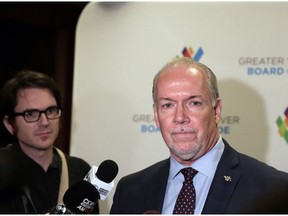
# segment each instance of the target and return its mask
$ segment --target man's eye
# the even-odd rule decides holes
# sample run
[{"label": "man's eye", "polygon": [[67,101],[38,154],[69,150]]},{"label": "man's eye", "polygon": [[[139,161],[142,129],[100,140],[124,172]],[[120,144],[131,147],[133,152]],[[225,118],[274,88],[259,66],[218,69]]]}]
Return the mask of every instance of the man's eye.
[{"label": "man's eye", "polygon": [[201,106],[202,104],[202,102],[193,100],[192,100],[188,102],[188,105],[191,106]]},{"label": "man's eye", "polygon": [[49,114],[57,113],[57,108],[53,107],[48,109],[47,109],[46,113],[47,111],[47,114]]},{"label": "man's eye", "polygon": [[165,104],[164,105],[163,103],[162,108],[167,109],[173,107],[173,104],[169,103]]},{"label": "man's eye", "polygon": [[202,103],[198,101],[193,101],[191,104],[195,106],[199,106],[203,104]]},{"label": "man's eye", "polygon": [[38,113],[38,111],[30,110],[32,111],[27,111],[25,112],[25,116],[30,117],[36,116]]}]

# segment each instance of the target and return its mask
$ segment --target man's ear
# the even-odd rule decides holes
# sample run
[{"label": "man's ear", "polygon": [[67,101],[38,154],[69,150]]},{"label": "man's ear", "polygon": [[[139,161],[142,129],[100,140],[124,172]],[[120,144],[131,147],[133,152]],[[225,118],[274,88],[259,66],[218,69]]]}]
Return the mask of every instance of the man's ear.
[{"label": "man's ear", "polygon": [[154,120],[157,127],[159,127],[159,122],[157,110],[156,105],[154,102],[153,106]]},{"label": "man's ear", "polygon": [[222,100],[221,98],[217,98],[216,104],[214,110],[215,108],[215,118],[217,125],[219,122],[221,117],[222,109]]},{"label": "man's ear", "polygon": [[4,125],[11,135],[14,135],[14,130],[13,125],[12,125],[8,115],[6,115],[5,117],[4,115],[3,122]]}]

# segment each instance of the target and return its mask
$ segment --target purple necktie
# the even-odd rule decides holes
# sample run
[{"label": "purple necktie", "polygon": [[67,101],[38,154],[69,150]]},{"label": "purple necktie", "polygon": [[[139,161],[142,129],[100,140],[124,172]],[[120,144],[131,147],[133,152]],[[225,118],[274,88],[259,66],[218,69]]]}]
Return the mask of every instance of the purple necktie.
[{"label": "purple necktie", "polygon": [[184,176],[185,179],[183,183],[182,189],[181,189],[177,199],[175,205],[173,212],[173,214],[194,214],[196,197],[195,189],[193,185],[193,179],[195,175],[196,175],[198,171],[190,167],[186,168],[184,168],[180,171]]}]

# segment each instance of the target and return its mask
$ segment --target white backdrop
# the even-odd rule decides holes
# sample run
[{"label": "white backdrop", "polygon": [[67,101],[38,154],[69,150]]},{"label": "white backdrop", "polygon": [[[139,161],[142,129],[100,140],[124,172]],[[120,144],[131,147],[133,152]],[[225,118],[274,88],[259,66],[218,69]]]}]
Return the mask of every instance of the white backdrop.
[{"label": "white backdrop", "polygon": [[[85,159],[92,165],[98,165],[106,159],[112,159],[118,164],[120,170],[115,182],[125,175],[137,171],[169,156],[169,153],[153,120],[151,89],[153,77],[166,62],[177,55],[181,57],[183,48],[193,50],[190,57],[195,57],[195,53],[202,49],[203,53],[198,60],[210,67],[218,77],[220,93],[224,101],[224,107],[220,128],[221,134],[234,148],[281,170],[288,171],[287,159],[288,143],[279,133],[276,119],[285,120],[284,112],[288,105],[288,75],[287,71],[288,61],[288,30],[287,26],[288,14],[288,3],[233,3],[199,2],[165,3],[131,2],[127,3],[113,2],[100,3],[92,2],[87,5],[80,17],[76,33],[76,51],[75,58],[71,155],[79,156]],[[115,188],[106,201],[100,201],[101,214],[109,213]],[[281,128],[283,133],[287,130],[287,125],[282,124]]]}]

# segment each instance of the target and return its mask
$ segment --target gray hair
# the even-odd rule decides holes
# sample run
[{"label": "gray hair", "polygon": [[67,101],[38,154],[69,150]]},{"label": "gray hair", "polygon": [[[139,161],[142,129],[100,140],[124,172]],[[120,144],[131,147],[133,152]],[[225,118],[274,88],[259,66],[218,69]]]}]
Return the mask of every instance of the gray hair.
[{"label": "gray hair", "polygon": [[190,67],[195,66],[200,68],[205,73],[206,73],[209,91],[210,93],[213,106],[215,105],[218,97],[219,97],[219,93],[218,88],[217,79],[215,75],[210,68],[209,68],[205,65],[192,59],[193,58],[181,57],[176,57],[168,62],[155,76],[153,80],[152,94],[154,105],[156,102],[156,93],[157,81],[160,75],[165,72],[168,71],[174,67],[181,66],[179,65]]}]

